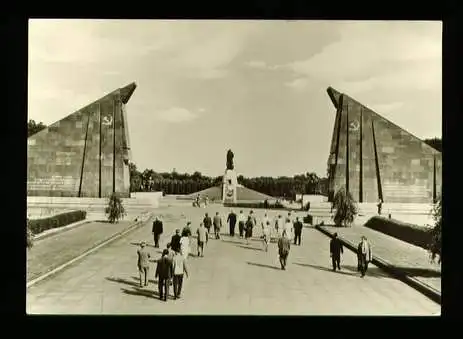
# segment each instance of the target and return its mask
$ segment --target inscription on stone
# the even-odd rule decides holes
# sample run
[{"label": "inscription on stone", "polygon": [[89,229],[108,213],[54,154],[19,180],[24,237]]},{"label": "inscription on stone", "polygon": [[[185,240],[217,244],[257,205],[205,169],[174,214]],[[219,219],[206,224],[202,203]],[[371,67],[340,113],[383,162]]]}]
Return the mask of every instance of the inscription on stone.
[{"label": "inscription on stone", "polygon": [[28,190],[74,190],[78,183],[77,179],[70,177],[63,177],[55,176],[50,178],[39,178],[31,179],[27,181],[27,186]]}]

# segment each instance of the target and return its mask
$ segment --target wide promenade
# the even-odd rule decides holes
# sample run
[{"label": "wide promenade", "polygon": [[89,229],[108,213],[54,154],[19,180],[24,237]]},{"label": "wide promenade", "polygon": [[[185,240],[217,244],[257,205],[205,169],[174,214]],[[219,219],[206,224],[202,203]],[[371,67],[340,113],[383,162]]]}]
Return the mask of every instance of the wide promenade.
[{"label": "wide promenade", "polygon": [[[440,306],[405,284],[387,275],[373,265],[363,280],[356,271],[356,255],[345,248],[341,272],[331,272],[329,252],[329,238],[313,228],[304,228],[302,246],[292,246],[287,271],[279,270],[276,244],[271,244],[268,252],[263,252],[258,230],[248,247],[243,240],[223,235],[221,240],[210,239],[204,258],[190,257],[190,276],[185,282],[181,300],[159,301],[154,276],[155,263],[152,263],[149,287],[139,288],[136,261],[137,242],[146,240],[154,259],[160,256],[159,250],[152,247],[151,224],[147,224],[92,254],[70,267],[28,289],[27,294],[27,313],[32,314],[211,314],[268,315],[431,315],[440,313]],[[193,233],[207,210],[211,216],[218,210],[225,221],[229,210],[217,205],[211,205],[206,208],[194,208],[187,205],[179,206],[174,203],[159,209],[165,223],[161,246],[165,246],[176,228],[182,228],[188,219],[193,222]],[[259,220],[264,214],[259,209],[256,213]],[[228,233],[228,226],[224,226],[221,233]],[[272,217],[279,212],[270,211],[268,216]],[[193,240],[192,250],[195,255],[196,246]]]}]

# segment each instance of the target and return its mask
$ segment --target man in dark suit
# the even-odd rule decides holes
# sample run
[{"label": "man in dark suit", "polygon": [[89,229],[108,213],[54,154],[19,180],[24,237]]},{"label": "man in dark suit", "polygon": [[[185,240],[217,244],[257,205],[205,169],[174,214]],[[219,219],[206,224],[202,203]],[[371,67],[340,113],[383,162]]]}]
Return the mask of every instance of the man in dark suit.
[{"label": "man in dark suit", "polygon": [[296,221],[294,223],[294,227],[293,225],[295,236],[294,241],[294,245],[296,245],[296,244],[300,246],[301,244],[301,237],[303,225],[301,221],[300,222],[299,217],[296,217]]},{"label": "man in dark suit", "polygon": [[173,264],[172,260],[168,256],[169,252],[166,248],[162,254],[162,258],[158,260],[156,269],[155,278],[158,278],[158,287],[160,299],[166,301],[169,293],[169,289],[170,281],[173,275]]},{"label": "man in dark suit", "polygon": [[338,237],[338,233],[334,233],[333,239],[330,242],[330,254],[332,261],[333,272],[337,270],[335,269],[341,270],[340,265],[341,254],[343,253],[343,247],[341,242]]},{"label": "man in dark suit", "polygon": [[153,223],[152,232],[154,237],[155,247],[155,248],[159,248],[159,240],[160,236],[163,232],[163,224],[161,220],[156,216],[156,217]]},{"label": "man in dark suit", "polygon": [[229,223],[230,235],[230,236],[234,237],[234,232],[237,219],[237,215],[232,210],[228,216],[227,221]]},{"label": "man in dark suit", "polygon": [[176,234],[172,236],[171,241],[171,248],[176,252],[180,252],[181,246],[180,241],[181,237],[180,233],[180,229],[176,229]]},{"label": "man in dark suit", "polygon": [[212,218],[207,214],[209,213],[205,213],[205,216],[203,220],[204,226],[207,230],[208,234],[210,233],[210,230],[212,226]]}]

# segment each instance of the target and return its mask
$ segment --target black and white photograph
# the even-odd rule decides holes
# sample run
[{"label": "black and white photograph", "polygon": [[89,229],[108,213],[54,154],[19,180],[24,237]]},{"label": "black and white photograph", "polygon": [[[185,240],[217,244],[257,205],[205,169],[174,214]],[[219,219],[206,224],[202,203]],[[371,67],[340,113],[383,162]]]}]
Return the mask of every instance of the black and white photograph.
[{"label": "black and white photograph", "polygon": [[28,19],[27,122],[26,313],[30,315],[164,315],[441,316],[442,141],[442,21],[432,21],[113,19]]}]

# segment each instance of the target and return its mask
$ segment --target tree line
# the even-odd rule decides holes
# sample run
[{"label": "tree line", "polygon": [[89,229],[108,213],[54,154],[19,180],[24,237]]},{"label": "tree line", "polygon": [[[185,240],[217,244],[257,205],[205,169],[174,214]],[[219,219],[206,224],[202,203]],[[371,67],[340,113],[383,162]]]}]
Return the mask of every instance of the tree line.
[{"label": "tree line", "polygon": [[[211,177],[202,175],[198,170],[192,174],[184,173],[179,173],[174,170],[171,172],[156,172],[151,169],[146,169],[142,172],[138,171],[136,165],[132,163],[129,165],[130,171],[130,185],[131,192],[139,192],[162,191],[166,194],[191,194],[210,187],[220,185],[224,176]],[[326,185],[327,178],[321,178],[315,173],[309,173],[296,175],[292,177],[262,177],[248,178],[241,175],[238,176],[238,183],[249,188],[268,195],[276,197],[285,197],[289,199],[294,198],[296,194],[309,194],[324,193],[324,184]]]}]

